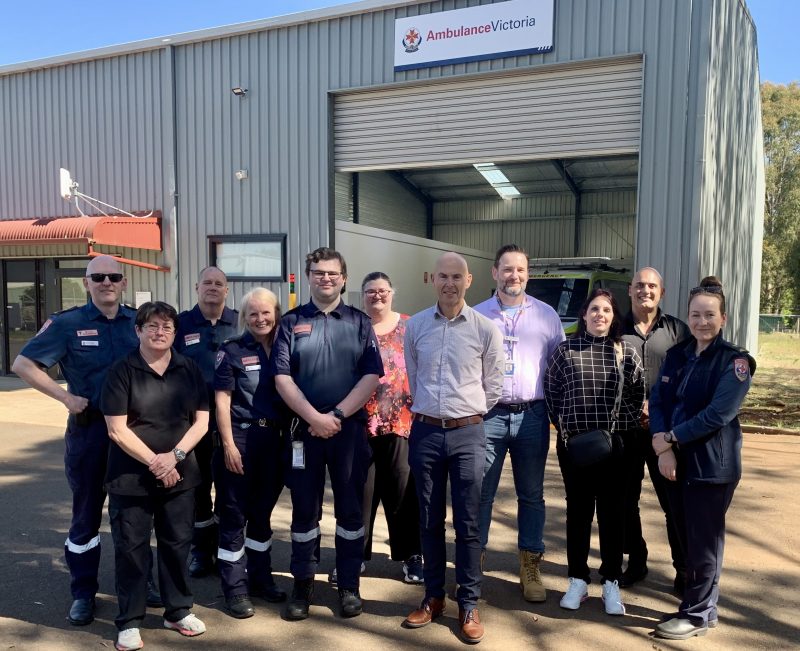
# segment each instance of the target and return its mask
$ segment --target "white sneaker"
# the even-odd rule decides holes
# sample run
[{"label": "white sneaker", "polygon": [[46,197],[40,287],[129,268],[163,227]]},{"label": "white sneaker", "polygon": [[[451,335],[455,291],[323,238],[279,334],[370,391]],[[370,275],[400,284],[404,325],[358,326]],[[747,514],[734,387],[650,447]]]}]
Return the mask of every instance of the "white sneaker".
[{"label": "white sneaker", "polygon": [[115,645],[115,649],[118,651],[135,651],[144,647],[140,634],[139,628],[130,628],[119,631]]},{"label": "white sneaker", "polygon": [[586,582],[578,578],[570,577],[567,591],[560,601],[560,606],[565,609],[576,610],[580,607],[581,603],[588,598],[588,586]]},{"label": "white sneaker", "polygon": [[625,614],[625,607],[621,600],[619,585],[617,580],[611,581],[606,580],[603,584],[602,589],[602,599],[605,606],[605,610],[607,614],[620,616]]},{"label": "white sneaker", "polygon": [[188,637],[192,637],[200,635],[206,631],[206,626],[202,621],[193,614],[190,614],[181,619],[176,622],[171,622],[165,619],[164,622],[164,627],[168,629],[178,631],[180,634]]}]

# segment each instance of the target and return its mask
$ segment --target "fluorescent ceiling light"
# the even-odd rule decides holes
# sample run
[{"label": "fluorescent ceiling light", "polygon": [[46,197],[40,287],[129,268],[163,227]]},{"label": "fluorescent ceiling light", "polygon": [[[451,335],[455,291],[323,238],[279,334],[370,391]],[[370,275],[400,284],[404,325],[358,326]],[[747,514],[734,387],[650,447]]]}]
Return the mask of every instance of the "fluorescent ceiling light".
[{"label": "fluorescent ceiling light", "polygon": [[503,199],[509,199],[517,197],[522,194],[513,186],[503,172],[493,163],[480,163],[473,166],[498,193]]},{"label": "fluorescent ceiling light", "polygon": [[517,188],[512,185],[507,185],[505,186],[495,186],[495,189],[502,198],[507,199],[517,197],[521,194]]}]

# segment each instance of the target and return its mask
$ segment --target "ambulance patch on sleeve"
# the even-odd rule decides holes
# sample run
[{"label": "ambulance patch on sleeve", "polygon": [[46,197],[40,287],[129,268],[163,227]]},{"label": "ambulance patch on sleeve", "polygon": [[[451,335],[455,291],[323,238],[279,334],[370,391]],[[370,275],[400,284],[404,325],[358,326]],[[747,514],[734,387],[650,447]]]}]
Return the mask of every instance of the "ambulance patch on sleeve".
[{"label": "ambulance patch on sleeve", "polygon": [[736,358],[734,361],[734,371],[737,379],[741,382],[745,381],[749,376],[749,366],[748,361],[744,358]]}]

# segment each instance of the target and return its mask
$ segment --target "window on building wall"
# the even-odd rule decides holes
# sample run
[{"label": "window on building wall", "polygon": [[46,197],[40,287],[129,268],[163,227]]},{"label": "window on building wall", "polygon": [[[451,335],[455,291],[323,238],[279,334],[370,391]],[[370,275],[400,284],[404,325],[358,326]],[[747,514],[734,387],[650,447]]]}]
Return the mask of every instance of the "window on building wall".
[{"label": "window on building wall", "polygon": [[209,236],[210,252],[210,263],[223,271],[230,280],[247,281],[264,281],[281,282],[286,280],[286,234],[272,235]]}]

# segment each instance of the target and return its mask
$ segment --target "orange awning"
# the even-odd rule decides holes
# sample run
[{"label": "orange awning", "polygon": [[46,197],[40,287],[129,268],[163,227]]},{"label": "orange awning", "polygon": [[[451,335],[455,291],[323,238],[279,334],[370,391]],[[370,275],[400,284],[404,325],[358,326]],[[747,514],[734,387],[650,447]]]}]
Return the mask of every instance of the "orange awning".
[{"label": "orange awning", "polygon": [[126,216],[78,217],[67,217],[48,219],[16,220],[0,221],[0,245],[17,246],[40,244],[86,244],[89,251],[93,245],[108,245],[161,251],[161,224],[160,213],[154,213],[155,216],[136,218]]}]

